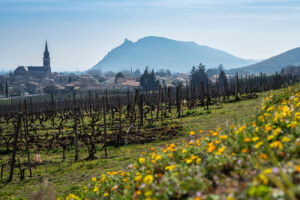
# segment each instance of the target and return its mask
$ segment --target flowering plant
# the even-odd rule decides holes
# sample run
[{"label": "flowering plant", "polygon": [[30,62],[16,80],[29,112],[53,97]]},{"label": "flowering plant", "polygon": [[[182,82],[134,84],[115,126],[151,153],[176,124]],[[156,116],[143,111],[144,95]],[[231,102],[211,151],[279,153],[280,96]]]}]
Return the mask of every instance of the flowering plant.
[{"label": "flowering plant", "polygon": [[224,129],[220,127],[207,133],[191,131],[189,135],[190,139],[179,144],[166,144],[164,148],[154,149],[149,153],[141,155],[135,164],[131,164],[126,170],[108,172],[98,177],[93,177],[91,183],[78,195],[70,194],[66,199],[188,199],[225,199],[229,200],[240,199],[299,199],[300,167],[300,161],[299,157],[300,151],[300,94],[299,85],[278,91],[265,99],[259,112],[249,120],[241,124],[232,125]]}]

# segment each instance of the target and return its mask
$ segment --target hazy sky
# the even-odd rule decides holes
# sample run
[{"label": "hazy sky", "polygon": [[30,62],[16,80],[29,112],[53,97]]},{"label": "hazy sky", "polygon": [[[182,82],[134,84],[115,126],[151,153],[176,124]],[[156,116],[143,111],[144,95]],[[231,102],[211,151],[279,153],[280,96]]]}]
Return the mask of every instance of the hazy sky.
[{"label": "hazy sky", "polygon": [[53,71],[76,70],[85,70],[91,67],[103,58],[109,51],[122,43],[125,38],[134,41],[146,36],[161,36],[184,41],[194,41],[198,43],[226,51],[242,58],[264,59],[293,48],[300,47],[300,0],[294,0],[190,0],[50,0],[0,0],[0,71],[13,69],[20,65],[42,65],[42,59],[44,47],[44,43],[47,37],[51,59],[51,64]]}]

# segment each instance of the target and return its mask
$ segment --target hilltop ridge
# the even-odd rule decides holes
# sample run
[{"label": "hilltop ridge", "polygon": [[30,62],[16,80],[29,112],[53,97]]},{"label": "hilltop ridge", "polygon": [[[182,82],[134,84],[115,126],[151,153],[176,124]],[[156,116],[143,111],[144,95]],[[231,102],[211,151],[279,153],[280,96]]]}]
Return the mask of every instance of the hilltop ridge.
[{"label": "hilltop ridge", "polygon": [[191,67],[199,65],[199,63],[203,63],[208,69],[218,67],[219,64],[223,64],[227,69],[231,69],[255,63],[256,60],[243,59],[223,51],[203,45],[199,45],[194,42],[178,41],[162,37],[150,36],[139,39],[135,43],[126,38],[121,45],[113,49],[100,61],[91,69],[100,69],[103,71],[114,71],[129,70],[130,68],[143,70],[147,66],[156,70],[161,69],[170,69],[171,71],[184,72],[190,71]]}]

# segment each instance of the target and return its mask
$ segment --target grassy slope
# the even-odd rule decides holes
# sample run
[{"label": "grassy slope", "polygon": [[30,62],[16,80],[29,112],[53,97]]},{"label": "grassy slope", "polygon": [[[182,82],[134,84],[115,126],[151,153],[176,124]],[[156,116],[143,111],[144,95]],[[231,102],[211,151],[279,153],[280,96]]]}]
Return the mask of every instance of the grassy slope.
[{"label": "grassy slope", "polygon": [[[166,141],[139,145],[127,145],[126,154],[127,159],[125,161],[125,147],[117,148],[110,147],[108,150],[108,154],[110,158],[106,159],[103,158],[103,152],[98,152],[96,156],[103,159],[98,159],[93,161],[80,161],[74,164],[73,151],[68,151],[66,162],[61,163],[62,154],[61,150],[53,151],[47,154],[44,152],[41,153],[41,159],[54,162],[56,164],[48,164],[46,173],[46,166],[39,166],[33,169],[33,178],[20,181],[18,175],[15,175],[14,179],[11,183],[7,184],[3,181],[0,181],[0,197],[11,196],[19,198],[27,196],[29,191],[34,191],[39,189],[43,180],[48,179],[54,191],[60,196],[64,196],[68,193],[76,191],[89,182],[91,177],[109,171],[122,169],[129,164],[134,162],[142,152],[150,151],[152,147],[162,146]],[[204,113],[202,109],[198,109],[198,111],[206,114],[198,115],[197,114],[182,118],[173,120],[183,125],[183,132],[186,136],[191,130],[197,131],[201,129],[205,131],[211,130],[219,126],[223,127],[236,120],[240,121],[250,116],[255,113],[257,108],[260,104],[262,99],[267,96],[270,92],[258,94],[260,98],[233,103],[223,104],[222,108],[217,108],[215,105],[210,108],[211,113]],[[86,149],[81,149],[80,156],[81,159],[87,157]],[[176,143],[185,138],[185,136],[167,142],[172,142]],[[8,168],[6,168],[4,175],[5,179],[8,175]],[[9,158],[4,156],[3,160],[7,160]],[[27,156],[23,155],[24,159]]]}]

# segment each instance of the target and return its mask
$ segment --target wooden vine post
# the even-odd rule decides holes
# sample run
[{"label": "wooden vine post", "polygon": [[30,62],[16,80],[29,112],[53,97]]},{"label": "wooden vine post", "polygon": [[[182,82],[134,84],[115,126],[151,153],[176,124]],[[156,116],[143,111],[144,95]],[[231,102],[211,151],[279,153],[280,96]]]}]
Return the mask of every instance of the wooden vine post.
[{"label": "wooden vine post", "polygon": [[239,96],[240,95],[240,91],[239,78],[238,73],[236,73],[236,96]]},{"label": "wooden vine post", "polygon": [[88,95],[89,107],[90,115],[92,115],[92,106],[91,93],[92,92],[88,91]]},{"label": "wooden vine post", "polygon": [[177,86],[176,89],[176,103],[177,109],[178,117],[180,117],[180,105],[179,98],[180,100],[179,91],[179,86]]},{"label": "wooden vine post", "polygon": [[78,130],[77,123],[77,106],[75,106],[74,109],[74,130],[75,136],[74,140],[75,144],[75,161],[79,160],[78,159],[78,132],[77,128]]},{"label": "wooden vine post", "polygon": [[131,116],[130,121],[130,127],[133,123],[133,119],[135,111],[135,108],[137,100],[138,94],[138,90],[136,89],[135,93],[134,104],[133,104]]},{"label": "wooden vine post", "polygon": [[52,124],[54,128],[54,98],[52,93],[51,95],[51,104],[52,112],[51,110],[52,120]]},{"label": "wooden vine post", "polygon": [[21,123],[22,115],[24,114],[20,113],[19,114],[18,119],[18,123],[16,128],[14,136],[13,151],[11,161],[10,172],[8,181],[10,182],[13,178],[13,174],[15,165],[15,160],[17,148],[19,132],[21,127],[22,121]]},{"label": "wooden vine post", "polygon": [[106,124],[106,101],[104,95],[103,97],[103,111],[104,127],[104,146],[105,156],[107,159],[107,148],[106,150],[107,139]]},{"label": "wooden vine post", "polygon": [[77,123],[77,112],[76,99],[76,95],[74,92],[74,130],[75,136],[74,140],[75,144],[75,161],[79,160],[78,159],[78,132],[77,128],[78,130]]},{"label": "wooden vine post", "polygon": [[205,98],[205,93],[204,84],[202,80],[200,84],[201,92],[201,104],[204,108],[205,104],[204,100]]},{"label": "wooden vine post", "polygon": [[[190,106],[189,101],[189,93],[187,79],[186,82],[186,105],[190,110],[190,107],[189,104]],[[191,105],[192,103],[192,98],[193,94],[192,93],[192,89],[191,90]],[[192,85],[191,83],[190,87],[192,88]]]},{"label": "wooden vine post", "polygon": [[143,94],[141,94],[140,97],[140,127],[144,126],[143,125]]},{"label": "wooden vine post", "polygon": [[168,87],[168,95],[167,93],[168,97],[168,110],[170,114],[171,112],[171,89],[172,88]]},{"label": "wooden vine post", "polygon": [[224,101],[226,97],[227,99],[228,95],[227,97],[228,93],[228,82],[226,77],[225,75],[224,84]]},{"label": "wooden vine post", "polygon": [[210,94],[209,81],[207,78],[207,83],[206,87],[207,85],[206,90],[206,105],[208,111],[209,108],[210,101],[211,99]]},{"label": "wooden vine post", "polygon": [[1,179],[2,181],[3,175],[3,173],[5,164],[2,164],[1,169],[0,181]]},{"label": "wooden vine post", "polygon": [[118,103],[119,117],[119,124],[118,139],[118,145],[121,145],[121,141],[122,127],[122,109],[120,96],[118,94]]},{"label": "wooden vine post", "polygon": [[158,95],[157,104],[157,114],[156,119],[160,118],[159,117],[159,111],[160,97],[161,89],[161,85],[159,85]]},{"label": "wooden vine post", "polygon": [[29,170],[30,174],[30,177],[32,177],[31,161],[30,158],[29,146],[28,139],[29,134],[28,127],[28,120],[27,107],[26,100],[24,100],[24,108],[25,114],[23,118],[24,123],[25,139],[26,145],[26,149],[28,161]]}]

